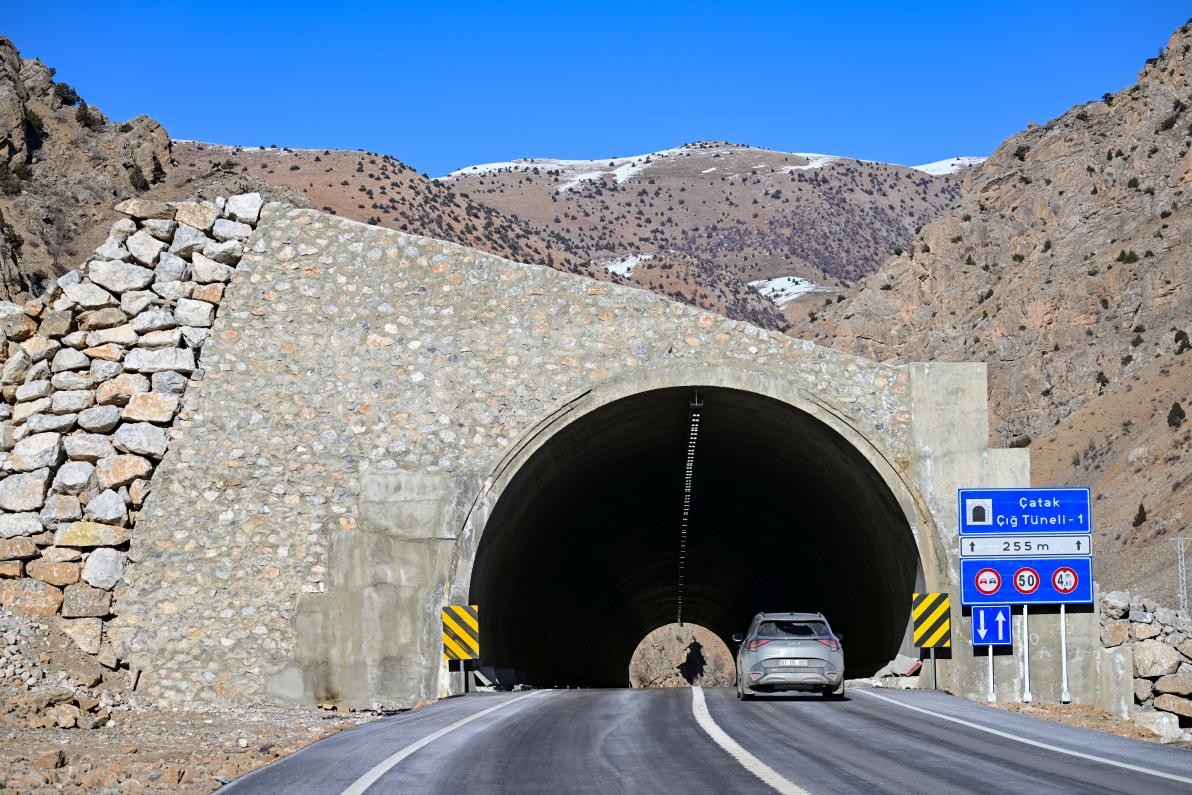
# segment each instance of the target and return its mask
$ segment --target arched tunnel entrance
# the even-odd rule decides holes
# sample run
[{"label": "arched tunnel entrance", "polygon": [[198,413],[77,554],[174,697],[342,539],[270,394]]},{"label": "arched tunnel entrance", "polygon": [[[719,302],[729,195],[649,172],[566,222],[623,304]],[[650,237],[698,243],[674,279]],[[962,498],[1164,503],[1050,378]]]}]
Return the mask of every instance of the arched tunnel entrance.
[{"label": "arched tunnel entrance", "polygon": [[[481,610],[481,665],[534,686],[628,686],[628,661],[645,634],[676,620],[680,535],[693,387],[656,389],[613,401],[560,429],[535,452],[505,487],[483,530],[472,571],[470,598]],[[724,388],[698,388],[703,405],[695,455],[683,596],[683,619],[707,627],[729,644],[758,611],[822,611],[844,640],[849,677],[867,675],[890,660],[902,645],[921,559],[903,510],[878,472],[852,444],[827,425],[790,404],[750,392]]]}]

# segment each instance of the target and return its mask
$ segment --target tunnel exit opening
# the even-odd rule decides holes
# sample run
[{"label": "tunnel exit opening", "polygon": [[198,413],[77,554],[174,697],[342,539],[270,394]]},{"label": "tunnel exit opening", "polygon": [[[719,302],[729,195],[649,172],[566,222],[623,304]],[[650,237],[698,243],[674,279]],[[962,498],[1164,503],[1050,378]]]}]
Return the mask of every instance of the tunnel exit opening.
[{"label": "tunnel exit opening", "polygon": [[660,688],[700,686],[707,687],[728,687],[734,685],[736,671],[733,651],[716,634],[704,627],[689,623],[672,623],[653,630],[642,639],[633,652],[629,666],[629,681],[632,688]]},{"label": "tunnel exit opening", "polygon": [[[495,671],[503,684],[521,683],[536,686],[628,686],[631,657],[643,636],[677,620],[681,597],[683,619],[706,627],[731,649],[731,634],[744,631],[757,611],[821,611],[844,638],[849,676],[866,676],[889,661],[904,643],[912,592],[922,577],[919,551],[904,512],[885,480],[854,444],[819,419],[789,403],[745,390],[700,386],[699,446],[693,471],[690,466],[692,387],[647,390],[607,403],[559,429],[526,460],[507,483],[484,525],[471,573],[469,601],[482,606],[481,666]],[[684,547],[681,551],[683,508],[690,507]],[[681,592],[677,574],[683,561]]]}]

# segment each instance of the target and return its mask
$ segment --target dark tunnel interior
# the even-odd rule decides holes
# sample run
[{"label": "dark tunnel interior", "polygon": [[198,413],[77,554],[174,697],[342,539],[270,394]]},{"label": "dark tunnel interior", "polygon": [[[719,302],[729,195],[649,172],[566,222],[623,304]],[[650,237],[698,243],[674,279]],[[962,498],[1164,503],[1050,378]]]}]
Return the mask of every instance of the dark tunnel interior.
[{"label": "dark tunnel interior", "polygon": [[[535,686],[628,686],[628,661],[645,634],[676,619],[680,526],[693,388],[670,388],[641,393],[603,406],[556,433],[518,472],[502,494],[486,526],[473,567],[470,596],[481,615],[481,666],[504,670],[502,677]],[[849,677],[869,675],[899,652],[920,562],[914,540],[896,500],[872,466],[837,433],[805,412],[765,396],[722,388],[698,388],[702,406],[695,457],[683,603],[683,619],[707,627],[727,642],[759,611],[821,611],[844,640]]]}]

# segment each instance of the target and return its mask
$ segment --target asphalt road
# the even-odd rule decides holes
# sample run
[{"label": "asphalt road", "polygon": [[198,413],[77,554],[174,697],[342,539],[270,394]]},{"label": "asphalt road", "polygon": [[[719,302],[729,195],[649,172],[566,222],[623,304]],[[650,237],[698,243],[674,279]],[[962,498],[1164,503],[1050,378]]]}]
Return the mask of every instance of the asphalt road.
[{"label": "asphalt road", "polygon": [[817,696],[788,696],[739,703],[731,690],[582,690],[468,695],[344,731],[231,783],[220,793],[496,793],[631,792],[674,793],[1017,792],[1192,793],[1192,751],[1122,738],[1021,716],[939,693],[856,689],[843,702],[823,701]]}]

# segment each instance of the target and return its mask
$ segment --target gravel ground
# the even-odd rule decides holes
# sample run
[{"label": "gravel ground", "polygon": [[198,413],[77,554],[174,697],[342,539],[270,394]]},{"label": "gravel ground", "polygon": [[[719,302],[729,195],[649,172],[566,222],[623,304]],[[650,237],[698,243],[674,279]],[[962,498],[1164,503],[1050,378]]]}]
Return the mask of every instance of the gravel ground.
[{"label": "gravel ground", "polygon": [[[1090,704],[1012,703],[1001,703],[989,705],[1029,716],[1109,733],[1128,738],[1159,742],[1158,738],[1155,734],[1131,721],[1117,718],[1102,708]],[[1192,743],[1175,743],[1180,747],[1192,748]]]},{"label": "gravel ground", "polygon": [[45,622],[18,617],[0,608],[0,793],[101,792],[123,793],[168,792],[205,793],[219,788],[223,783],[344,728],[374,719],[378,715],[319,709],[245,708],[158,709],[143,703],[130,685],[134,677],[114,660],[82,653],[51,619]]}]

